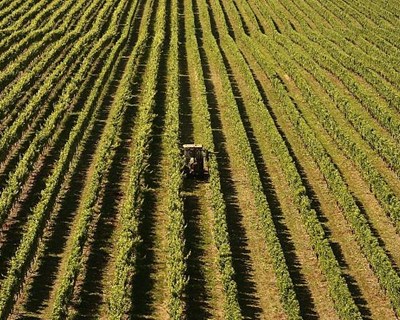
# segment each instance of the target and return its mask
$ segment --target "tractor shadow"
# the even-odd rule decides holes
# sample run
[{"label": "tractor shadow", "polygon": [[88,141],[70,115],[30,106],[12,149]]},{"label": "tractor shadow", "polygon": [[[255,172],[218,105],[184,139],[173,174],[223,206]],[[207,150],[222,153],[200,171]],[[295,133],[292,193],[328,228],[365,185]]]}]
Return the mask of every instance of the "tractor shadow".
[{"label": "tractor shadow", "polygon": [[210,308],[210,297],[206,289],[206,284],[205,273],[203,262],[205,258],[206,254],[204,247],[204,241],[203,233],[200,227],[201,216],[205,213],[200,210],[200,203],[199,194],[205,186],[200,186],[206,182],[196,179],[185,179],[183,184],[184,198],[184,216],[186,224],[185,235],[187,252],[189,253],[187,261],[187,271],[189,278],[186,292],[187,292],[186,300],[187,304],[187,315],[189,319],[206,319],[211,317]]},{"label": "tractor shadow", "polygon": [[[186,225],[185,234],[187,252],[189,253],[187,260],[187,272],[189,280],[186,291],[187,315],[189,319],[205,319],[211,317],[210,308],[210,297],[207,291],[205,273],[203,262],[207,257],[204,246],[205,240],[200,225],[202,217],[205,213],[201,211],[200,200],[209,177],[184,178],[182,191],[184,196],[184,217]],[[188,65],[186,47],[185,19],[184,12],[185,0],[178,1],[179,19],[179,49],[180,113],[181,144],[188,143],[202,143],[194,140],[194,130],[193,115]]]}]

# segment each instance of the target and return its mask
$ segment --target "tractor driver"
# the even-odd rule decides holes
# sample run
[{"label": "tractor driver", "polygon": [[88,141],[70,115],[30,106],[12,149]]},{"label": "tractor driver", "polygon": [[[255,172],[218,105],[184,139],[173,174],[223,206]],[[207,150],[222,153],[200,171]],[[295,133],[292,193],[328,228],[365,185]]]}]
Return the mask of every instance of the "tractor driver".
[{"label": "tractor driver", "polygon": [[188,165],[190,169],[190,174],[191,174],[195,173],[195,169],[197,164],[196,161],[195,157],[191,157],[189,161]]}]

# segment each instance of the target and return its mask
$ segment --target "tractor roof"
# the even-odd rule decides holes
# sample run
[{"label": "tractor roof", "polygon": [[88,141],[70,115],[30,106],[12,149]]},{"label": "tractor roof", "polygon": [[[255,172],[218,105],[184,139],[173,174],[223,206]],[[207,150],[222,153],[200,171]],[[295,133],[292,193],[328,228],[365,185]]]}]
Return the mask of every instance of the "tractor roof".
[{"label": "tractor roof", "polygon": [[189,148],[203,148],[203,145],[199,144],[184,144],[183,147],[184,149]]}]

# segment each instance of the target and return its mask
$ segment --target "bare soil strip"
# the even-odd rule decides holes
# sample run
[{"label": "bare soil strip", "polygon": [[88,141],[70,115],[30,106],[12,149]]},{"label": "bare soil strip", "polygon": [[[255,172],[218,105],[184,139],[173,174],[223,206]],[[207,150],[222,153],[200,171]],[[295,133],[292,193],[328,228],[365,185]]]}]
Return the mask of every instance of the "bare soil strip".
[{"label": "bare soil strip", "polygon": [[[224,197],[227,205],[227,213],[228,227],[231,239],[231,243],[239,295],[239,301],[244,317],[253,319],[266,317],[265,311],[271,312],[275,318],[284,318],[285,314],[280,303],[273,270],[268,255],[266,247],[256,223],[258,219],[255,207],[254,196],[250,190],[250,185],[244,165],[239,156],[235,143],[235,138],[232,128],[228,127],[229,106],[227,106],[221,81],[215,62],[206,58],[208,48],[204,48],[205,52],[202,56],[203,64],[206,68],[205,76],[211,78],[206,83],[209,95],[208,100],[209,102],[215,141],[219,152],[218,156]],[[218,41],[218,30],[216,22],[211,18],[211,24],[214,35]],[[210,10],[214,5],[208,2],[209,14],[214,14]],[[205,10],[206,5],[202,4],[199,10]]]},{"label": "bare soil strip", "polygon": [[[107,305],[107,294],[110,284],[108,283],[111,277],[112,271],[114,252],[114,234],[117,227],[118,217],[118,206],[123,194],[124,178],[128,169],[127,165],[132,137],[133,128],[137,111],[137,95],[140,89],[140,79],[141,75],[138,73],[135,80],[139,83],[132,95],[132,100],[124,115],[124,121],[122,125],[124,129],[120,136],[121,142],[111,165],[110,172],[104,187],[104,193],[101,207],[99,209],[99,215],[98,220],[94,227],[93,234],[89,241],[85,274],[78,284],[75,294],[76,318],[78,319],[91,318],[95,315],[100,318],[104,318]],[[116,88],[124,73],[128,59],[126,58],[133,50],[136,44],[141,28],[145,28],[142,23],[142,17],[144,16],[146,3],[151,4],[153,2],[140,1],[137,7],[132,25],[130,38],[121,54],[121,58],[116,68],[117,75],[114,81]],[[155,10],[151,11],[151,5],[148,4],[145,19],[147,14],[154,14]],[[145,62],[146,52],[140,58]],[[115,94],[115,90],[109,94]]]},{"label": "bare soil strip", "polygon": [[157,92],[155,98],[155,105],[154,109],[155,117],[153,121],[153,134],[150,146],[152,153],[149,160],[149,167],[146,179],[148,190],[145,194],[142,210],[142,220],[139,228],[142,242],[139,246],[137,271],[133,281],[133,306],[132,317],[136,319],[168,319],[167,300],[167,277],[166,272],[168,240],[166,227],[168,223],[167,206],[168,173],[166,169],[168,160],[166,146],[163,140],[165,117],[165,111],[167,71],[168,48],[170,33],[170,1],[167,0],[165,6],[166,13],[165,28],[165,35],[158,76]]},{"label": "bare soil strip", "polygon": [[[366,318],[377,315],[384,318],[393,316],[393,310],[391,309],[390,302],[380,287],[378,282],[365,258],[361,253],[356,241],[352,232],[347,222],[344,218],[333,197],[330,193],[323,178],[316,165],[305,151],[300,139],[294,132],[292,127],[285,117],[284,112],[278,108],[274,108],[277,119],[291,145],[296,156],[304,171],[304,174],[314,195],[314,202],[319,206],[320,218],[324,222],[326,231],[330,236],[331,245],[338,260],[342,268],[345,272],[346,280],[353,295],[361,311]],[[256,74],[259,78],[265,90],[271,90],[269,82],[255,64],[251,64],[254,69],[259,71]],[[375,301],[371,297],[376,296]]]},{"label": "bare soil strip", "polygon": [[[335,163],[338,167],[350,189],[354,194],[366,216],[367,216],[372,227],[375,231],[375,235],[379,237],[381,244],[386,248],[387,252],[392,258],[393,263],[398,267],[400,266],[400,251],[397,249],[400,242],[400,236],[396,231],[393,225],[380,204],[371,191],[367,182],[362,177],[359,171],[356,167],[337,146],[330,136],[324,131],[320,124],[307,108],[297,89],[291,81],[287,81],[289,89],[292,91],[298,102],[303,114],[314,131],[318,133],[319,139],[327,150]],[[393,184],[400,181],[392,180]]]},{"label": "bare soil strip", "polygon": [[[270,201],[274,215],[274,221],[278,230],[280,240],[285,251],[285,255],[298,297],[301,303],[302,317],[309,319],[321,318],[328,319],[333,319],[337,317],[332,301],[329,296],[326,280],[318,265],[318,261],[313,249],[308,235],[304,225],[298,222],[302,220],[295,207],[293,200],[278,161],[272,154],[268,139],[260,130],[254,132],[251,126],[255,126],[258,121],[250,111],[245,109],[246,101],[242,105],[242,117],[247,126],[248,134],[253,135],[253,152],[258,153],[259,165],[265,180],[264,185]],[[296,160],[296,165],[311,198],[314,199],[314,192],[309,186],[308,181],[303,172],[303,168],[291,149],[291,144],[286,139],[286,132],[280,123],[275,122],[278,129],[286,142],[292,157]],[[266,96],[266,92],[272,92],[271,88],[265,91],[258,81],[260,91],[265,100],[265,104],[276,121],[275,114],[272,108],[273,96]],[[239,83],[239,90],[246,91],[246,85],[240,81],[240,73],[235,72],[235,76]],[[248,63],[255,63],[250,54],[247,54]],[[313,204],[314,209],[321,214],[318,205]],[[262,79],[262,84],[266,83],[267,79]],[[254,73],[256,82],[258,74]],[[260,71],[253,68],[253,72]]]},{"label": "bare soil strip", "polygon": [[[64,90],[79,70],[90,47],[86,47],[74,61],[65,60],[78,39],[91,31],[100,10],[106,9],[95,42],[108,30],[116,6],[125,6],[117,16],[119,27],[95,55],[93,65],[85,69],[85,77],[76,81],[81,85],[55,122],[53,134],[47,141],[39,142],[40,150],[32,156],[31,171],[22,177],[17,194],[2,202],[8,215],[0,229],[0,286],[4,283],[26,228],[29,216],[42,197],[41,193],[91,92],[99,93],[99,101],[89,112],[90,125],[85,128],[68,172],[57,178],[58,194],[53,194],[45,209],[37,246],[29,258],[20,290],[15,296],[16,302],[10,304],[10,319],[50,319],[59,284],[64,279],[75,231],[93,179],[100,188],[90,207],[92,211],[78,273],[67,312],[74,319],[108,319],[118,231],[122,228],[120,213],[130,169],[130,154],[134,148],[138,125],[136,119],[147,92],[146,79],[160,28],[164,31],[162,48],[153,81],[154,103],[148,165],[144,172],[143,204],[140,209],[139,238],[131,293],[131,319],[169,319],[168,306],[171,291],[168,287],[169,237],[168,226],[170,163],[166,123],[169,80],[168,60],[172,55],[169,46],[173,31],[172,10],[178,3],[179,121],[181,144],[211,142],[211,129],[221,181],[222,196],[226,206],[226,217],[234,274],[234,298],[244,319],[288,319],[275,271],[276,259],[270,256],[259,211],[269,207],[303,319],[339,319],[325,276],[305,225],[279,153],[271,148],[276,145],[261,122],[265,118],[277,129],[292,159],[350,291],[363,319],[397,319],[395,309],[360,247],[352,229],[316,162],[307,149],[300,132],[281,105],[274,81],[280,81],[286,90],[279,94],[288,96],[327,152],[372,231],[389,258],[395,272],[400,275],[400,234],[371,190],[360,169],[346,154],[307,103],[307,92],[299,90],[300,82],[286,74],[284,66],[264,45],[266,61],[275,66],[276,79],[268,78],[256,53],[244,44],[245,35],[260,39],[282,42],[282,58],[295,54],[311,55],[312,50],[302,44],[291,47],[299,33],[318,43],[313,33],[324,35],[319,28],[335,29],[324,38],[333,46],[355,45],[341,55],[354,59],[358,49],[371,56],[367,61],[358,61],[373,73],[370,78],[343,62],[338,72],[323,69],[324,55],[332,57],[330,52],[316,52],[311,68],[324,74],[338,91],[327,93],[317,80],[319,76],[299,65],[298,72],[354,145],[364,151],[369,161],[383,177],[396,197],[400,198],[400,182],[392,152],[380,156],[378,142],[369,144],[360,128],[355,128],[335,105],[342,97],[373,131],[392,146],[400,145],[391,124],[400,118],[396,105],[399,94],[395,78],[399,36],[389,34],[396,26],[395,1],[369,5],[361,1],[339,0],[323,4],[313,0],[297,1],[220,0],[96,0],[89,4],[82,2],[64,4],[59,0],[21,1],[0,0],[0,16],[4,16],[0,53],[2,57],[0,69],[8,71],[3,78],[0,98],[3,108],[12,110],[1,116],[0,135],[4,135],[4,154],[0,155],[0,195],[39,131],[50,117]],[[207,180],[184,178],[182,189],[185,229],[186,275],[188,280],[184,297],[186,319],[226,319],[230,311],[225,306],[229,295],[216,241],[212,193]],[[130,95],[118,126],[118,140],[114,155],[108,157],[110,164],[96,180],[97,155],[103,148],[99,145],[115,111],[117,91],[128,68],[128,59],[137,58]],[[68,66],[42,98],[41,105],[26,116],[21,113],[62,61],[68,61]],[[123,26],[130,27],[129,38],[125,30],[122,44],[112,57],[116,62],[112,68],[102,69],[114,43],[120,37]],[[390,119],[376,120],[386,115],[370,114],[369,103],[389,107]],[[238,145],[238,136],[248,140],[244,146],[255,171],[250,171]],[[59,28],[63,13],[70,11],[71,28],[61,33]],[[30,79],[31,85],[24,92],[8,91],[20,84],[21,79]],[[32,56],[24,55],[39,44],[50,51],[43,62],[41,52],[32,51]],[[27,119],[16,132],[5,133],[20,116]],[[20,56],[21,71],[15,74],[7,64]],[[102,88],[93,89],[101,70],[108,72]],[[75,35],[53,52],[54,44],[65,35]],[[33,78],[22,77],[39,63],[43,63]],[[43,40],[40,36],[50,27],[54,18],[53,33]],[[201,117],[206,109],[198,101],[207,102],[210,119]],[[198,76],[198,50],[204,78]],[[270,114],[258,113],[263,104]],[[259,200],[265,193],[266,204],[262,207]],[[92,15],[85,21],[81,21],[86,12]],[[76,27],[81,28],[81,35],[73,33]],[[43,21],[33,19],[43,13]],[[192,41],[187,42],[188,31]]]},{"label": "bare soil strip", "polygon": [[[90,172],[90,166],[92,157],[95,151],[96,143],[105,125],[109,108],[116,85],[110,87],[110,92],[103,92],[103,95],[108,95],[102,108],[92,133],[80,159],[76,171],[70,173],[70,177],[64,182],[61,194],[63,196],[58,198],[58,202],[51,215],[50,224],[46,229],[44,236],[44,251],[43,258],[34,268],[28,277],[27,281],[28,285],[25,292],[22,296],[23,303],[20,304],[16,311],[18,313],[23,313],[27,312],[32,316],[38,316],[43,317],[42,311],[51,304],[50,300],[59,272],[62,258],[66,249],[66,244],[74,219],[74,214],[78,208],[82,190],[83,190],[87,176]],[[122,76],[123,68],[118,76],[110,80],[117,82]],[[93,74],[99,72],[100,64],[94,67]],[[19,310],[22,304],[25,305],[25,311]],[[78,103],[83,104],[85,99]]]},{"label": "bare soil strip", "polygon": [[[187,179],[184,184],[184,197],[185,221],[187,221],[186,237],[187,241],[187,249],[190,253],[187,261],[189,281],[187,288],[187,314],[190,319],[202,319],[206,318],[223,319],[224,315],[223,309],[224,301],[224,295],[217,262],[218,252],[214,242],[213,233],[213,216],[209,198],[207,182],[195,179]],[[199,97],[199,86],[204,85],[195,76],[194,65],[190,62],[193,58],[187,55],[185,43],[185,11],[192,9],[192,3],[186,5],[184,1],[180,1],[180,61],[180,78],[181,90],[180,95],[181,115],[181,143],[202,143],[204,138],[204,119],[199,119],[196,113],[199,107],[195,104]],[[192,26],[187,24],[187,28],[195,28]]]}]

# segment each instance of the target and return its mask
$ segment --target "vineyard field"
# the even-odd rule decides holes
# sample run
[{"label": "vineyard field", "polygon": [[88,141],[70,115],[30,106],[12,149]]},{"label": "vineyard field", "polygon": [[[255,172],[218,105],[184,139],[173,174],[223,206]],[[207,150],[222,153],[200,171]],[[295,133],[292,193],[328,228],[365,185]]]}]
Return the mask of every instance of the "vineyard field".
[{"label": "vineyard field", "polygon": [[[400,8],[396,0],[299,0],[0,0],[0,319],[250,319],[315,320],[400,319]],[[183,144],[200,144],[210,152],[206,165],[210,174],[201,179],[183,174]]]}]

